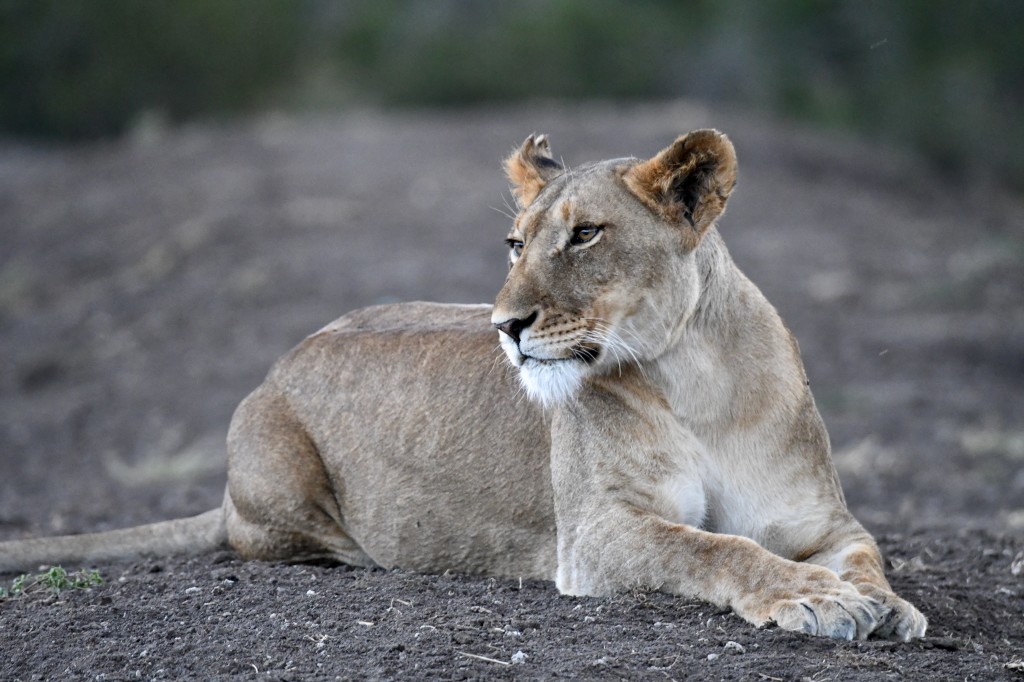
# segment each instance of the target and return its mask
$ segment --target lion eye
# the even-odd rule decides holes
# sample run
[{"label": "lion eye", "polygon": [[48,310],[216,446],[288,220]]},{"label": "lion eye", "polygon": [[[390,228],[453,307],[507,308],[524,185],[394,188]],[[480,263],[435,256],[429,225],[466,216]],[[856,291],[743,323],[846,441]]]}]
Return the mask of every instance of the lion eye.
[{"label": "lion eye", "polygon": [[601,232],[603,227],[587,223],[583,223],[573,228],[573,234],[570,240],[570,244],[575,245],[579,245],[587,243],[596,238]]},{"label": "lion eye", "polygon": [[524,245],[524,241],[512,239],[507,239],[506,242],[512,253],[514,257],[518,258],[522,253]]}]

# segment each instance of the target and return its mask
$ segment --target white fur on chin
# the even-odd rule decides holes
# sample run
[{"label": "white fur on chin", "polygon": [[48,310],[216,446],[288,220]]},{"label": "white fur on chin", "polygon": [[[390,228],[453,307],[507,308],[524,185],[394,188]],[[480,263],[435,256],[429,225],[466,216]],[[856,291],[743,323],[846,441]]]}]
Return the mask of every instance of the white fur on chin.
[{"label": "white fur on chin", "polygon": [[584,364],[576,361],[543,362],[528,358],[519,368],[519,379],[529,398],[548,408],[571,400],[582,386],[585,374]]}]

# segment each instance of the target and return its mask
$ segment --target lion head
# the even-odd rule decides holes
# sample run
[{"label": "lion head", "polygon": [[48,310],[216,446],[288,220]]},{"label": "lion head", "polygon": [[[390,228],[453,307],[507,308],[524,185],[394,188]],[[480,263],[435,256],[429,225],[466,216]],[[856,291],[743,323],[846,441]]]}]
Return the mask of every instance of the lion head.
[{"label": "lion head", "polygon": [[570,169],[553,159],[546,136],[529,136],[504,164],[520,209],[509,234],[510,269],[491,316],[506,355],[519,372],[520,380],[528,395],[548,406],[570,398],[589,377],[656,358],[673,344],[696,309],[701,289],[701,275],[694,255],[708,230],[723,212],[737,175],[734,148],[726,136],[716,130],[698,130],[683,136],[649,160],[615,159]]}]

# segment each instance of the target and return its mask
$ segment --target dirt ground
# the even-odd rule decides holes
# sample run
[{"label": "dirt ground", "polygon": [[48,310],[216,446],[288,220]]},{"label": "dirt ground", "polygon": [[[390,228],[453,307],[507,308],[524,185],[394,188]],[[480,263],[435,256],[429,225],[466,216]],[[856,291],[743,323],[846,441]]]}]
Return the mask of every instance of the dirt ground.
[{"label": "dirt ground", "polygon": [[454,679],[511,678],[799,680],[1024,679],[1024,204],[995,187],[938,172],[866,140],[842,139],[687,102],[622,108],[590,105],[401,114],[363,113],[328,120],[269,116],[245,123],[162,131],[145,127],[120,142],[69,149],[0,144],[0,539],[107,529],[202,512],[219,504],[225,479],[223,441],[233,408],[286,349],[346,310],[396,300],[490,301],[504,279],[505,187],[498,161],[530,131],[550,133],[555,153],[571,163],[617,156],[652,154],[687,129],[711,125],[730,133],[738,150],[741,180],[720,228],[737,262],[775,304],[798,337],[852,510],[880,539],[894,587],[930,618],[929,637],[913,644],[835,642],[750,626],[705,604],[639,591],[607,599],[561,598],[550,583],[325,566],[243,563],[228,552],[190,560],[154,560],[99,567],[106,583],[87,590],[32,594],[0,601],[0,679]]}]

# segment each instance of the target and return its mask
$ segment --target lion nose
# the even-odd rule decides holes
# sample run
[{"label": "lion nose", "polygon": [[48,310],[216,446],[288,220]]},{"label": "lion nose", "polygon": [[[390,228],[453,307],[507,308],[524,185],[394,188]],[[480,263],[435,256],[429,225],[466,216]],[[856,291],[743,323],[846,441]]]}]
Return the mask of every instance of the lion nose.
[{"label": "lion nose", "polygon": [[528,327],[537,319],[538,314],[535,310],[528,318],[513,318],[499,323],[495,323],[495,327],[518,343],[520,341],[520,337],[522,330]]}]

